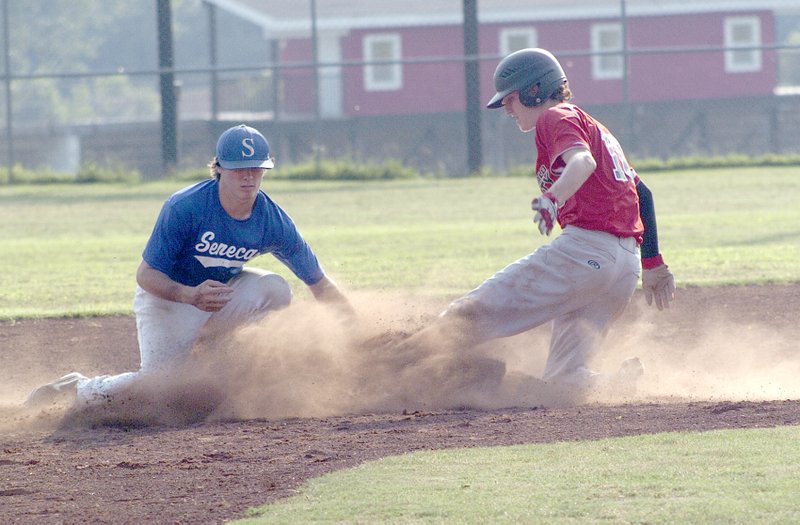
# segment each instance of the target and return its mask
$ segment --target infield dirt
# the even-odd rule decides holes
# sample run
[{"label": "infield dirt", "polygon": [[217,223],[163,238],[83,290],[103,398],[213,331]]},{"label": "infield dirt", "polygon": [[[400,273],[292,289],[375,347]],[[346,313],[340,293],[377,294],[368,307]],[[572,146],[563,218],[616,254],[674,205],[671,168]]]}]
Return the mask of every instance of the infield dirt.
[{"label": "infield dirt", "polygon": [[[444,305],[398,297],[355,296],[355,303],[362,316],[359,326],[339,322],[314,305],[301,302],[232,338],[200,344],[191,377],[205,388],[191,388],[189,382],[176,382],[171,389],[144,389],[124,411],[80,415],[57,407],[33,413],[18,409],[30,389],[73,370],[89,375],[124,372],[138,368],[135,323],[131,317],[28,320],[0,323],[2,383],[0,387],[0,516],[8,523],[215,523],[241,516],[247,508],[292,494],[305,479],[372,459],[414,450],[589,439],[654,432],[800,424],[800,322],[800,284],[679,289],[674,307],[661,313],[647,307],[639,293],[607,339],[600,369],[613,370],[625,356],[638,355],[647,369],[634,399],[599,398],[574,407],[527,392],[503,393],[486,387],[481,366],[445,367],[436,359],[424,359],[425,366],[405,367],[392,356],[376,350],[386,334],[404,334],[426,323]],[[504,361],[509,372],[537,375],[543,366],[549,332],[546,327],[482,347],[481,352]]]}]

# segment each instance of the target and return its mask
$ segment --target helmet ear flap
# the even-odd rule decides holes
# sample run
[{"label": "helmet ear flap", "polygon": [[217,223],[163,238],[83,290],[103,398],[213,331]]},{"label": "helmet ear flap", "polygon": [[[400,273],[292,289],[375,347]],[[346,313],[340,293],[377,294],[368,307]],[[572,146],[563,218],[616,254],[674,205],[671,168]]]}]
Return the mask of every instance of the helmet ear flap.
[{"label": "helmet ear flap", "polygon": [[526,89],[519,90],[519,97],[520,101],[524,106],[529,107],[533,107],[542,104],[542,99],[538,96],[540,89],[539,83],[534,83]]}]

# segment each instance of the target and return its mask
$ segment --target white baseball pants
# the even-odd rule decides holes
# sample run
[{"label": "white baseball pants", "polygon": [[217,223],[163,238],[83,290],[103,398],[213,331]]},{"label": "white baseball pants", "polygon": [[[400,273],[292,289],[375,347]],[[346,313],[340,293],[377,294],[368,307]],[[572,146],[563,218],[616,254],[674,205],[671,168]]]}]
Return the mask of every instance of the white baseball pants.
[{"label": "white baseball pants", "polygon": [[140,357],[140,367],[139,371],[113,375],[107,375],[79,380],[77,386],[79,404],[95,404],[112,397],[115,392],[127,387],[144,374],[156,372],[167,373],[190,356],[193,344],[203,334],[215,334],[234,329],[244,323],[256,320],[272,310],[283,308],[291,302],[292,293],[288,282],[277,274],[258,269],[246,268],[228,284],[234,289],[230,302],[217,312],[205,312],[191,305],[166,300],[149,293],[137,286],[134,302]]},{"label": "white baseball pants", "polygon": [[581,386],[591,384],[593,373],[590,366],[609,327],[630,301],[640,276],[639,248],[634,238],[619,238],[607,233],[568,226],[552,243],[507,266],[463,297],[453,302],[443,314],[445,321],[449,315],[468,320],[477,342],[515,335],[552,321],[552,338],[543,376],[544,381]]}]

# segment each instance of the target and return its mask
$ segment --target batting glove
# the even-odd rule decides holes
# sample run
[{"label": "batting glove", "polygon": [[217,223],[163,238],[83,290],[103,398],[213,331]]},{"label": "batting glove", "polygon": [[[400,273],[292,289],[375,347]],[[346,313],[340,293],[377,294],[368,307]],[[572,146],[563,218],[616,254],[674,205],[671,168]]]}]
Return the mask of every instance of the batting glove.
[{"label": "batting glove", "polygon": [[647,304],[652,305],[654,299],[658,309],[662,310],[669,307],[669,302],[674,300],[675,285],[674,276],[669,270],[668,266],[664,264],[661,254],[656,256],[642,259],[642,286]]},{"label": "batting glove", "polygon": [[533,210],[537,212],[532,220],[537,224],[541,234],[549,236],[557,219],[557,214],[558,202],[554,195],[549,191],[544,193],[539,197],[534,198],[531,205]]}]

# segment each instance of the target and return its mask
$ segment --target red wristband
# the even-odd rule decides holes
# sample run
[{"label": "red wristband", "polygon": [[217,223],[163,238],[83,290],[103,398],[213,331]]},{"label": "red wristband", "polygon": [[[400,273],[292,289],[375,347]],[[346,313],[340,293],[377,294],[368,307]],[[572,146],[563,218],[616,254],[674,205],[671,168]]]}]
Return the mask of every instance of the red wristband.
[{"label": "red wristband", "polygon": [[665,264],[661,254],[651,257],[646,257],[641,259],[642,268],[646,270],[652,269]]}]

